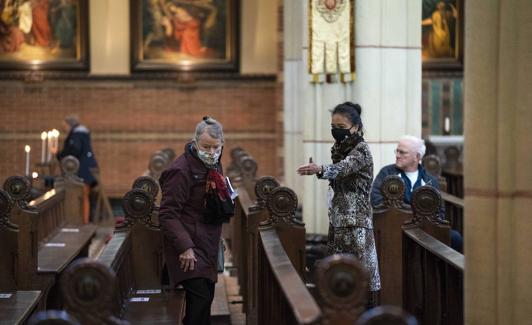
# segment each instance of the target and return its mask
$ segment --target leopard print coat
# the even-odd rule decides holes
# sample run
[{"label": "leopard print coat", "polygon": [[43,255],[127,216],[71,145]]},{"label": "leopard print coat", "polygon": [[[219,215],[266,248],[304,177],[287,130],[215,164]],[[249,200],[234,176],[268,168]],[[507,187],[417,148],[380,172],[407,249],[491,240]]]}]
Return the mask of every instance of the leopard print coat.
[{"label": "leopard print coat", "polygon": [[373,165],[372,156],[367,143],[363,141],[357,144],[348,154],[345,158],[336,163],[323,166],[322,173],[317,177],[329,180],[332,197],[329,207],[329,232],[328,245],[330,254],[341,253],[349,253],[355,255],[360,261],[367,271],[370,279],[369,286],[371,291],[376,291],[380,289],[380,280],[373,228],[372,213],[370,202],[370,192],[373,179]]}]

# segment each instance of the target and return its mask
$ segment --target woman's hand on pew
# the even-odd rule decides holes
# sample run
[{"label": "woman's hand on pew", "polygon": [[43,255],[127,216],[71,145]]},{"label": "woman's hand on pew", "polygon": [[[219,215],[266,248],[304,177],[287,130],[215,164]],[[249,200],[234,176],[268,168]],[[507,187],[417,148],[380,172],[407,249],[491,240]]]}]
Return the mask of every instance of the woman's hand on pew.
[{"label": "woman's hand on pew", "polygon": [[189,270],[193,271],[195,268],[195,263],[198,261],[196,260],[194,252],[192,248],[188,248],[188,249],[183,252],[183,253],[179,255],[180,267],[184,270],[182,271],[186,272]]}]

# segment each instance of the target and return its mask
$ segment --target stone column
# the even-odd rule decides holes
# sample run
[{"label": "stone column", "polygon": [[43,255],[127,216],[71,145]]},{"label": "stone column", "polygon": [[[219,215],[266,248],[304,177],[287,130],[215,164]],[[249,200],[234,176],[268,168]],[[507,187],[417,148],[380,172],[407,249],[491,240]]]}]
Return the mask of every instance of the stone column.
[{"label": "stone column", "polygon": [[350,101],[361,104],[363,111],[362,117],[365,128],[365,137],[372,149],[376,174],[382,166],[395,162],[393,151],[399,138],[404,134],[421,135],[421,50],[420,45],[421,23],[421,2],[408,0],[356,0],[355,11],[356,81],[352,83],[311,84],[307,69],[308,41],[307,1],[285,1],[284,30],[284,73],[285,183],[290,187],[294,188],[303,204],[303,214],[308,232],[326,233],[328,225],[326,199],[327,183],[312,177],[299,177],[295,172],[298,165],[307,162],[310,156],[316,163],[330,163],[330,148],[333,142],[330,132],[330,109],[341,102]]},{"label": "stone column", "polygon": [[532,152],[530,148],[532,133],[532,3],[528,0],[467,0],[465,4],[465,69],[464,73],[465,99],[465,154],[464,159],[465,203],[465,324],[530,324],[532,317],[532,265],[530,254],[532,247],[532,168]]}]

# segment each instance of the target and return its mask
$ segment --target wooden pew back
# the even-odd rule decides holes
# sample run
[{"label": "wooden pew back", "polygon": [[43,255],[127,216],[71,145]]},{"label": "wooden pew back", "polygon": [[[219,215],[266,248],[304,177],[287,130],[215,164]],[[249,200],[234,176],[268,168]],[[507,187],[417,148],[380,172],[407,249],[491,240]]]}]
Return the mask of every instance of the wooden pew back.
[{"label": "wooden pew back", "polygon": [[[452,229],[457,231],[463,236],[463,218],[464,204],[463,199],[454,195],[448,190],[447,179],[442,176],[442,169],[440,160],[437,156],[431,155],[423,157],[423,165],[427,171],[434,176],[439,178],[441,194],[445,209],[445,218],[450,222]],[[454,189],[453,192],[457,192]]]},{"label": "wooden pew back", "polygon": [[412,213],[410,207],[403,202],[404,184],[400,176],[392,175],[385,178],[382,185],[381,191],[383,195],[383,205],[373,211],[374,230],[381,282],[381,289],[379,293],[379,303],[389,305],[402,306],[403,300],[402,271],[402,258],[403,248],[401,228],[403,224],[412,219]]}]

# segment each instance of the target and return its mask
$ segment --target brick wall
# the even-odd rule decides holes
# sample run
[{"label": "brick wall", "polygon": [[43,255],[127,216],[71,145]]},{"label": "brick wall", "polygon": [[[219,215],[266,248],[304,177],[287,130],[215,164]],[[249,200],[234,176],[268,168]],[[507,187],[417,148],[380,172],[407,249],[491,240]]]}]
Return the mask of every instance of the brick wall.
[{"label": "brick wall", "polygon": [[279,85],[276,81],[249,78],[238,80],[214,81],[200,81],[186,84],[169,81],[122,81],[118,80],[64,81],[46,81],[34,84],[17,81],[0,81],[0,181],[11,175],[22,174],[24,161],[23,148],[26,143],[32,146],[31,162],[34,167],[40,156],[40,132],[54,128],[60,129],[63,116],[74,113],[79,114],[81,121],[92,130],[94,151],[98,160],[106,189],[113,196],[121,196],[131,185],[132,181],[146,170],[150,155],[155,151],[168,146],[180,153],[187,139],[191,138],[196,124],[205,115],[211,115],[223,123],[226,136],[226,152],[223,162],[228,165],[229,150],[236,146],[241,146],[253,155],[258,162],[260,175],[272,175],[278,177],[279,169],[278,148],[282,147],[282,129],[276,118],[279,113]]}]

